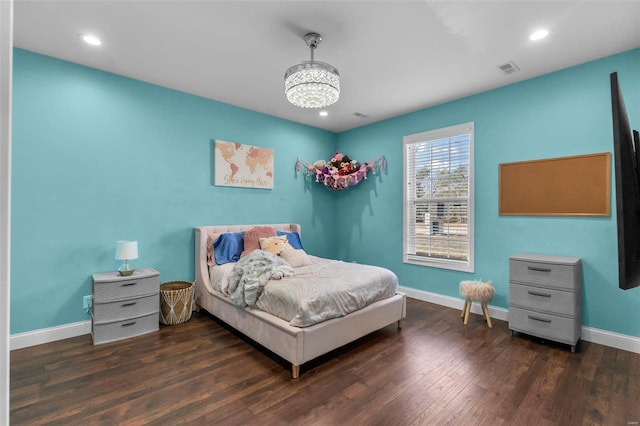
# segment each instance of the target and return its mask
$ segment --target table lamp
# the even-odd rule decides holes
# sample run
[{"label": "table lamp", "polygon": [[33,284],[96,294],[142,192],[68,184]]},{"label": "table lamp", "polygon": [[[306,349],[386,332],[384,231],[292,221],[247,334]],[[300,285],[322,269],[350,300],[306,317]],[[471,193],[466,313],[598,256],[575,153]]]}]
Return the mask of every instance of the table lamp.
[{"label": "table lamp", "polygon": [[129,260],[136,259],[138,258],[138,250],[137,241],[117,241],[117,245],[116,250],[115,259],[124,261],[122,265],[118,270],[119,274],[122,276],[129,276],[135,271],[131,267],[130,269]]}]

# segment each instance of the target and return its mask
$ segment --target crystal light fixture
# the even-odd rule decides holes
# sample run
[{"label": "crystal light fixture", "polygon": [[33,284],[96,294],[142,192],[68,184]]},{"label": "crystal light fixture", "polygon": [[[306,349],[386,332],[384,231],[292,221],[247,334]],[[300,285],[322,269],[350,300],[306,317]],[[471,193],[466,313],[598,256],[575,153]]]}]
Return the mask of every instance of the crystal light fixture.
[{"label": "crystal light fixture", "polygon": [[285,91],[288,101],[296,106],[304,108],[321,108],[326,107],[334,103],[338,100],[340,93],[340,76],[338,70],[330,64],[318,61],[314,61],[314,50],[322,40],[321,34],[313,33],[309,33],[304,36],[304,39],[311,52],[311,57],[310,61],[304,61],[287,69],[285,73]]}]

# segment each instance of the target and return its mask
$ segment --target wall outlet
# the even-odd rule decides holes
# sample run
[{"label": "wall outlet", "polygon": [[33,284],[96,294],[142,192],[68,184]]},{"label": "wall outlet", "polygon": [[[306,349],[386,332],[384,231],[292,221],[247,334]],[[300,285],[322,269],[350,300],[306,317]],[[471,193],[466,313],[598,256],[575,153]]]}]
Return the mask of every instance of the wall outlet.
[{"label": "wall outlet", "polygon": [[83,296],[83,310],[84,308],[87,312],[88,311],[91,309],[92,305],[92,296],[90,295],[85,295],[87,296]]}]

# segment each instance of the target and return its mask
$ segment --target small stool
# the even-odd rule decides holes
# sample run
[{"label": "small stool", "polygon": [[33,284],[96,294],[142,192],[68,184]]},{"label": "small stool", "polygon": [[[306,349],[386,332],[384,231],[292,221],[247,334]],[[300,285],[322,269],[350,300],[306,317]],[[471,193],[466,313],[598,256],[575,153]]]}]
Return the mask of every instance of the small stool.
[{"label": "small stool", "polygon": [[467,325],[472,302],[480,302],[482,308],[483,314],[489,328],[492,328],[492,325],[487,306],[487,303],[492,300],[494,293],[494,288],[491,282],[471,281],[462,281],[460,284],[460,295],[465,298],[465,303],[461,315],[464,319],[464,324]]}]

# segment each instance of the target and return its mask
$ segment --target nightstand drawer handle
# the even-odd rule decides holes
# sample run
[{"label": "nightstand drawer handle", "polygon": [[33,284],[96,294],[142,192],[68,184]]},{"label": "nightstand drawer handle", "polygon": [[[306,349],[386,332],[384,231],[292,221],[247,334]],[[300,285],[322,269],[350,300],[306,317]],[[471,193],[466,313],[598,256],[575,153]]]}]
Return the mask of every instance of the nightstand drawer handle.
[{"label": "nightstand drawer handle", "polygon": [[137,284],[136,282],[133,282],[129,283],[125,283],[121,285],[123,287],[128,286],[132,286]]},{"label": "nightstand drawer handle", "polygon": [[551,323],[552,321],[550,320],[541,318],[528,315],[528,318],[534,320],[547,323]]},{"label": "nightstand drawer handle", "polygon": [[528,266],[529,271],[530,270],[542,272],[551,272],[551,269],[547,268],[543,268],[535,267]]},{"label": "nightstand drawer handle", "polygon": [[553,295],[549,294],[541,293],[532,291],[528,291],[529,294],[531,295],[543,297],[549,297],[549,298]]},{"label": "nightstand drawer handle", "polygon": [[125,303],[120,306],[122,307],[126,307],[133,306],[137,304],[137,302],[132,302],[128,303]]},{"label": "nightstand drawer handle", "polygon": [[126,323],[122,324],[121,327],[125,327],[135,325],[136,323],[136,321],[132,321],[134,322]]}]

